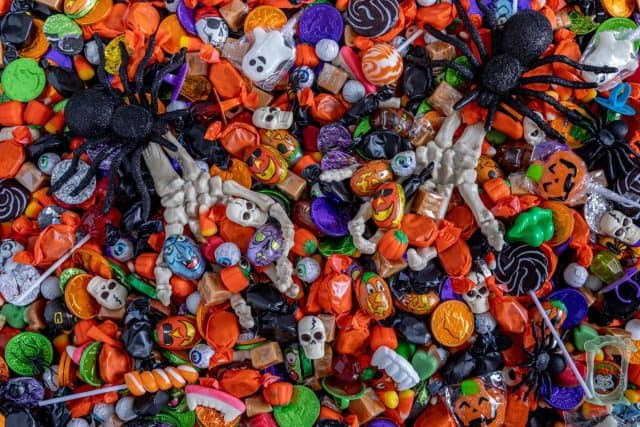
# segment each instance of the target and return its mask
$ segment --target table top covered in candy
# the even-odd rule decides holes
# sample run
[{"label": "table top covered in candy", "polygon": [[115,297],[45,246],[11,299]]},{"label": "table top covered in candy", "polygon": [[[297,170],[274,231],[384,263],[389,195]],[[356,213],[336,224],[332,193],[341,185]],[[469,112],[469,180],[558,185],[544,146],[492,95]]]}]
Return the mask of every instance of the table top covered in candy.
[{"label": "table top covered in candy", "polygon": [[0,425],[27,427],[316,427],[415,427],[640,426],[640,78],[638,72],[640,6],[635,1],[351,0],[178,0],[153,1],[87,0],[13,0],[0,3]]}]

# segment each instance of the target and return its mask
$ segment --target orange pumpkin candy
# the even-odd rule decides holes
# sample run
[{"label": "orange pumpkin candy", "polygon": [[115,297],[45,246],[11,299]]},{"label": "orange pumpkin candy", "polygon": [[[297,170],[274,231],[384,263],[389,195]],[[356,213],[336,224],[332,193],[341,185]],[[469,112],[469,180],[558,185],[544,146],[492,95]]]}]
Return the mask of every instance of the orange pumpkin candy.
[{"label": "orange pumpkin candy", "polygon": [[350,180],[350,188],[357,196],[362,197],[370,196],[383,184],[393,181],[394,176],[389,167],[389,162],[385,160],[374,160],[365,164],[354,172]]},{"label": "orange pumpkin candy", "polygon": [[377,247],[381,255],[389,261],[396,261],[401,259],[408,247],[409,241],[405,232],[399,229],[389,229],[383,236],[378,243]]},{"label": "orange pumpkin candy", "polygon": [[277,382],[270,384],[264,388],[262,394],[266,402],[274,406],[281,406],[288,405],[292,399],[293,391],[293,384],[286,382]]},{"label": "orange pumpkin candy", "polygon": [[377,274],[370,272],[365,272],[358,280],[356,288],[356,296],[361,309],[363,310],[375,320],[382,320],[387,318],[393,314],[394,310],[390,289],[385,280]]},{"label": "orange pumpkin candy", "polygon": [[456,399],[453,405],[453,412],[462,427],[478,426],[487,427],[499,427],[504,425],[506,413],[506,400],[503,392],[496,388],[486,389],[483,381],[479,378],[472,378],[462,382],[460,386],[462,391],[462,395]]},{"label": "orange pumpkin candy", "polygon": [[582,192],[586,184],[587,170],[585,163],[578,155],[571,151],[557,151],[548,157],[543,166],[543,171],[540,179],[538,183],[538,189],[541,196],[548,200],[570,203],[578,197]]}]

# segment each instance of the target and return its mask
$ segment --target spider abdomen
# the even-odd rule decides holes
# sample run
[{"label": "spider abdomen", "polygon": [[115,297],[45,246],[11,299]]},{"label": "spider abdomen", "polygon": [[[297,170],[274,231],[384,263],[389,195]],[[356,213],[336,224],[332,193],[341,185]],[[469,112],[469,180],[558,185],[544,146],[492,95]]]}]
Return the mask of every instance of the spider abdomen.
[{"label": "spider abdomen", "polygon": [[64,112],[65,122],[73,134],[88,138],[92,138],[104,135],[110,125],[114,108],[114,102],[112,98],[100,91],[94,90],[89,90],[85,91],[81,91],[73,95],[66,104]]},{"label": "spider abdomen", "polygon": [[527,64],[541,55],[546,51],[553,41],[553,30],[549,21],[542,13],[532,10],[521,10],[506,21],[500,41],[501,51],[507,53],[516,58],[523,64]]},{"label": "spider abdomen", "polygon": [[485,64],[482,75],[482,86],[490,92],[501,96],[507,94],[518,86],[520,78],[524,70],[522,66],[516,58],[510,55],[502,54],[492,58]]},{"label": "spider abdomen", "polygon": [[123,138],[136,140],[147,139],[150,135],[153,127],[154,121],[152,113],[143,107],[135,105],[120,105],[115,111],[112,117],[111,126],[114,133],[118,136]]}]

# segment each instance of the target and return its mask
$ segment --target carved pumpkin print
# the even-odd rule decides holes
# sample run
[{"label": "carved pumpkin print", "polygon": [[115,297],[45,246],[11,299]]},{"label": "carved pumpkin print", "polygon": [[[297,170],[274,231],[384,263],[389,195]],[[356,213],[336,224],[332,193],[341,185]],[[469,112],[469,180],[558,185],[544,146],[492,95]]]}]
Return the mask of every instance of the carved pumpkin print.
[{"label": "carved pumpkin print", "polygon": [[500,390],[491,388],[488,391],[480,378],[472,378],[462,382],[460,386],[463,394],[454,402],[453,412],[462,427],[499,427],[503,425],[505,421],[506,407],[506,400],[503,393]]},{"label": "carved pumpkin print", "polygon": [[369,196],[375,192],[381,185],[393,181],[393,174],[389,167],[388,161],[384,160],[375,160],[365,164],[354,172],[350,180],[350,185],[351,189],[357,196],[364,197]]},{"label": "carved pumpkin print", "polygon": [[198,331],[193,318],[185,316],[173,316],[164,319],[156,325],[156,333],[158,338],[158,342],[161,347],[171,350],[185,350],[191,348],[202,339]]},{"label": "carved pumpkin print", "polygon": [[371,272],[364,272],[358,282],[356,289],[356,294],[359,305],[369,315],[376,320],[380,320],[385,319],[393,314],[394,310],[389,286],[383,278],[376,274]]},{"label": "carved pumpkin print", "polygon": [[552,200],[564,202],[570,202],[580,195],[585,185],[587,170],[586,165],[580,157],[571,151],[557,151],[548,157],[543,166],[543,171],[540,179],[538,183],[538,189],[541,196],[548,200]]},{"label": "carved pumpkin print", "polygon": [[295,137],[286,130],[282,129],[278,130],[260,129],[259,131],[262,143],[267,145],[277,150],[290,166],[294,164],[302,157],[302,152],[299,143]]},{"label": "carved pumpkin print", "polygon": [[477,165],[476,169],[477,175],[477,180],[480,185],[492,179],[502,177],[503,173],[497,163],[491,158],[487,156],[480,156]]},{"label": "carved pumpkin print", "polygon": [[259,181],[265,184],[275,184],[282,183],[286,178],[288,171],[287,163],[277,150],[267,145],[263,145],[250,152],[245,160],[254,177]]},{"label": "carved pumpkin print", "polygon": [[404,214],[405,200],[405,194],[401,185],[396,183],[388,183],[383,185],[373,194],[371,202],[373,210],[373,221],[379,227],[385,229],[398,227],[401,223]]}]

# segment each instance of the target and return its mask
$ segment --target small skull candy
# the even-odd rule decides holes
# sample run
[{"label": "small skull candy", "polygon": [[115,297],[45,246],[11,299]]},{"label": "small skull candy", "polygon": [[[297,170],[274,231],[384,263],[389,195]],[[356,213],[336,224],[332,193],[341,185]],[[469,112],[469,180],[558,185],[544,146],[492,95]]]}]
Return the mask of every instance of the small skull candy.
[{"label": "small skull candy", "polygon": [[95,276],[87,285],[87,290],[89,294],[93,296],[100,305],[109,310],[118,310],[124,306],[128,295],[126,288],[112,279],[105,279],[99,276]]},{"label": "small skull candy", "polygon": [[490,272],[485,271],[482,268],[482,271],[471,271],[466,277],[476,285],[463,295],[462,298],[474,314],[481,314],[489,311],[489,303],[488,299],[489,295],[489,290],[486,284],[486,279],[491,276]]},{"label": "small skull candy", "polygon": [[269,215],[253,203],[243,199],[236,198],[228,202],[226,209],[226,217],[235,223],[247,227],[259,227],[265,224]]},{"label": "small skull candy", "polygon": [[284,111],[278,108],[272,107],[261,107],[256,109],[252,117],[252,123],[259,128],[273,130],[290,128],[293,122],[293,113],[289,111]]},{"label": "small skull candy", "polygon": [[281,231],[276,227],[272,225],[264,225],[257,230],[249,243],[247,251],[247,257],[252,264],[256,266],[262,267],[270,264],[277,260],[282,255],[283,249],[283,237]]},{"label": "small skull candy", "polygon": [[311,360],[316,360],[324,357],[325,351],[326,332],[325,327],[321,319],[315,316],[304,316],[298,323],[298,338],[306,357]]},{"label": "small skull candy", "polygon": [[215,7],[203,7],[198,9],[195,15],[195,26],[198,37],[204,42],[219,47],[223,46],[229,34],[229,29],[226,23]]},{"label": "small skull candy", "polygon": [[616,210],[612,210],[604,213],[599,221],[599,228],[602,233],[618,240],[626,244],[634,246],[640,244],[640,228],[634,224],[633,220],[621,212]]},{"label": "small skull candy", "polygon": [[191,239],[183,235],[174,235],[167,238],[163,246],[163,253],[164,259],[167,264],[169,269],[175,274],[188,280],[196,280],[201,278],[206,268],[205,261],[196,243]]}]

